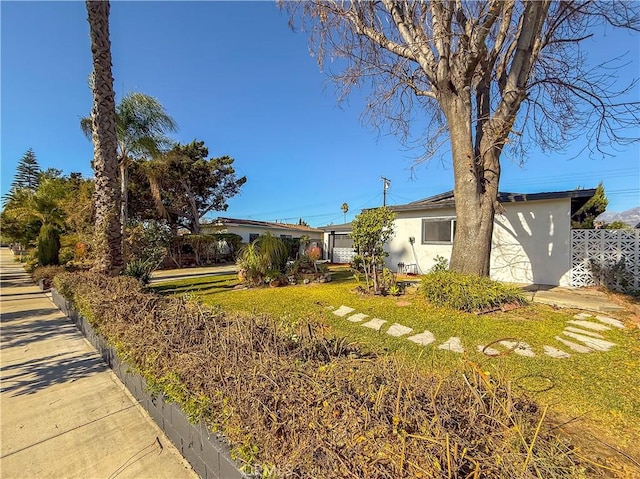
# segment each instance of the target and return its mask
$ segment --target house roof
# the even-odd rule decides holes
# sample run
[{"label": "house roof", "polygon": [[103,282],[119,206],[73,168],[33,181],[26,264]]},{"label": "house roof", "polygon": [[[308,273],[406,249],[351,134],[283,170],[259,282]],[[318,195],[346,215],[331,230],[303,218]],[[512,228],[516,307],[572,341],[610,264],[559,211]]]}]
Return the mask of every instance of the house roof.
[{"label": "house roof", "polygon": [[303,225],[271,222],[247,219],[241,219],[233,218],[219,217],[206,225],[208,226],[247,226],[261,228],[267,228],[287,230],[293,230],[301,232],[314,233],[322,233],[323,230]]},{"label": "house roof", "polygon": [[[595,194],[596,189],[577,189],[575,190],[552,192],[530,193],[519,193],[499,192],[498,199],[499,203],[520,202],[568,198],[572,199],[572,210],[581,206]],[[393,206],[389,207],[394,211],[403,211],[433,209],[451,207],[455,207],[453,190],[443,193],[402,205]]]},{"label": "house roof", "polygon": [[329,232],[333,231],[338,233],[351,232],[352,230],[352,226],[350,222],[348,223],[322,226],[317,229],[319,229],[325,232]]}]

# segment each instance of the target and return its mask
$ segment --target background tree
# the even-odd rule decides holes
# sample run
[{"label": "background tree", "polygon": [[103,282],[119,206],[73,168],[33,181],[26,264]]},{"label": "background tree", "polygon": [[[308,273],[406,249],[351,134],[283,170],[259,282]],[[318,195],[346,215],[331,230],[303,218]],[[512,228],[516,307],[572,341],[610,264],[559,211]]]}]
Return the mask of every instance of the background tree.
[{"label": "background tree", "polygon": [[364,273],[368,286],[371,277],[375,295],[380,292],[379,270],[384,264],[385,253],[383,249],[384,245],[392,239],[394,235],[394,227],[395,213],[390,209],[386,207],[379,208],[366,210],[357,215],[352,222],[352,232],[350,235],[353,240],[354,246],[359,256],[356,262],[361,268]]},{"label": "background tree", "polygon": [[199,234],[201,228],[200,221],[209,211],[223,211],[227,209],[227,200],[236,195],[246,181],[246,177],[237,178],[233,166],[234,160],[227,156],[207,159],[208,149],[202,141],[194,141],[186,145],[176,145],[167,153],[149,160],[139,162],[134,165],[136,171],[132,176],[136,183],[132,189],[136,191],[136,198],[132,214],[136,214],[138,220],[166,218],[175,231],[180,227],[187,228],[192,234]]},{"label": "background tree", "polygon": [[342,204],[341,209],[344,215],[344,223],[346,223],[346,215],[349,210],[349,207],[347,203],[346,202]]},{"label": "background tree", "polygon": [[619,220],[615,220],[614,222],[608,223],[603,226],[604,229],[633,229],[633,227],[623,221]]},{"label": "background tree", "polygon": [[514,157],[524,158],[528,142],[534,142],[545,150],[563,149],[576,136],[589,138],[594,152],[607,145],[635,140],[622,135],[638,124],[640,102],[624,103],[617,98],[631,87],[615,90],[613,69],[588,69],[581,43],[592,36],[594,29],[607,25],[638,30],[640,21],[637,4],[622,2],[528,0],[440,1],[314,1],[280,3],[295,15],[301,13],[312,33],[311,40],[313,52],[321,67],[328,58],[337,70],[331,74],[340,87],[343,99],[354,87],[370,84],[366,113],[377,128],[385,121],[392,132],[407,141],[411,135],[411,119],[418,117],[417,110],[421,108],[426,119],[425,158],[429,158],[444,144],[451,146],[457,224],[450,269],[488,276],[491,243],[500,175],[500,158],[506,147]]},{"label": "background tree", "polygon": [[[128,213],[128,194],[129,172],[132,162],[156,156],[170,147],[174,142],[165,135],[177,130],[177,125],[173,118],[167,114],[163,106],[157,99],[142,93],[133,92],[126,95],[116,107],[116,123],[121,200],[121,221],[123,234],[127,223]],[[81,127],[84,133],[90,138],[92,133],[91,118],[81,118]]]},{"label": "background tree", "polygon": [[95,250],[96,258],[94,269],[105,274],[117,275],[123,270],[124,260],[122,252],[123,238],[120,221],[120,194],[119,185],[115,105],[109,32],[109,2],[101,0],[94,1],[86,0],[88,16],[93,64],[93,104],[91,116],[94,151],[93,165],[95,176],[95,192],[94,196],[95,212]]},{"label": "background tree", "polygon": [[14,177],[8,193],[7,193],[3,199],[5,203],[9,201],[16,191],[24,189],[34,192],[38,185],[41,172],[36,156],[32,149],[30,147],[25,153],[18,163]]},{"label": "background tree", "polygon": [[580,208],[572,215],[571,222],[572,229],[593,229],[595,219],[606,210],[608,204],[608,200],[606,197],[604,187],[600,182],[593,196]]}]

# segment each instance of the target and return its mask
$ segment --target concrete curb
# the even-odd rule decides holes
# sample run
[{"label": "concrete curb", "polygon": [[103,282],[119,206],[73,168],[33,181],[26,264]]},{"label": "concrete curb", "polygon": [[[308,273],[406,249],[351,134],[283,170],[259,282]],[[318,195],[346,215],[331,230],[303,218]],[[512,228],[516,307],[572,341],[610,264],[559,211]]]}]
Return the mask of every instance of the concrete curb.
[{"label": "concrete curb", "polygon": [[220,435],[211,432],[202,422],[192,424],[178,405],[168,402],[162,393],[155,395],[149,392],[145,380],[124,362],[119,359],[115,351],[103,337],[96,332],[92,325],[53,287],[50,291],[53,303],[71,320],[98,352],[106,363],[114,372],[119,379],[167,436],[200,477],[204,479],[249,479],[256,476],[248,475],[239,470],[239,465],[231,458],[230,447]]}]

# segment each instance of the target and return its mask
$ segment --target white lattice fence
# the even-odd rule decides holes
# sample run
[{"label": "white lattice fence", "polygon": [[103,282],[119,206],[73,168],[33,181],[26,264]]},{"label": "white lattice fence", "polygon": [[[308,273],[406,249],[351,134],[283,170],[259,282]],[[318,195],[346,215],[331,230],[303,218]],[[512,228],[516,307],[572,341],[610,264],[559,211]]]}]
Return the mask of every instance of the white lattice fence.
[{"label": "white lattice fence", "polygon": [[[578,287],[595,285],[596,281],[593,274],[592,261],[601,267],[611,268],[622,261],[625,265],[627,286],[634,290],[640,290],[640,230],[609,230],[605,229],[593,230],[571,230],[571,255],[572,267],[571,285]],[[621,276],[617,278],[617,284],[611,285],[620,287]]]},{"label": "white lattice fence", "polygon": [[353,248],[333,248],[333,263],[348,263],[352,261],[356,253]]}]

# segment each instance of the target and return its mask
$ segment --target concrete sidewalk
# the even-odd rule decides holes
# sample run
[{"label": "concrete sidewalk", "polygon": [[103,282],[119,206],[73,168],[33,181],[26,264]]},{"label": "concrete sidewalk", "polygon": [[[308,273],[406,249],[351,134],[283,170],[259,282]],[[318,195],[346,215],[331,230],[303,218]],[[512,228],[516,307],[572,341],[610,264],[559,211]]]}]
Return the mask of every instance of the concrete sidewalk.
[{"label": "concrete sidewalk", "polygon": [[0,248],[0,255],[0,478],[198,478],[188,464],[75,327],[32,282],[7,248]]}]

